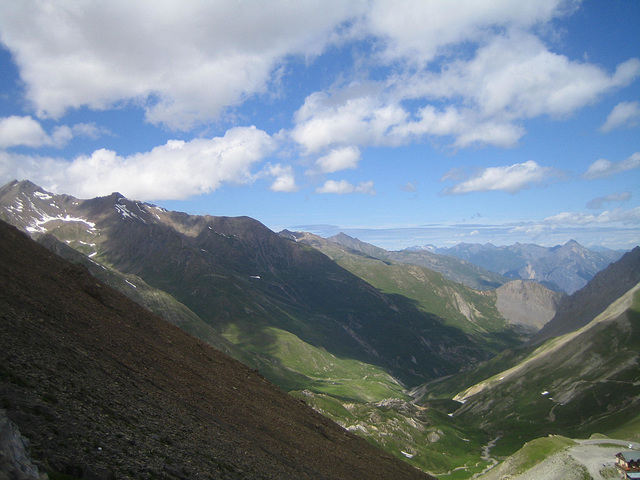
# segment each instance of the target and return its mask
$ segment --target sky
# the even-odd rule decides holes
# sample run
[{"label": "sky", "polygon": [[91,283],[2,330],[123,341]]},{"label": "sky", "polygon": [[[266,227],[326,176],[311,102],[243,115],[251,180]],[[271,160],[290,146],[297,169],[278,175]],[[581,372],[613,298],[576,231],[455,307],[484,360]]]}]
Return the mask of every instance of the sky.
[{"label": "sky", "polygon": [[0,0],[0,183],[28,179],[49,191],[87,199],[115,192],[173,210],[220,216],[251,216],[273,230],[302,230],[326,236],[342,232],[390,250],[429,244],[445,247],[461,243],[560,245],[573,238],[585,246],[628,249],[640,244],[640,0],[253,0],[203,1],[163,0]]}]

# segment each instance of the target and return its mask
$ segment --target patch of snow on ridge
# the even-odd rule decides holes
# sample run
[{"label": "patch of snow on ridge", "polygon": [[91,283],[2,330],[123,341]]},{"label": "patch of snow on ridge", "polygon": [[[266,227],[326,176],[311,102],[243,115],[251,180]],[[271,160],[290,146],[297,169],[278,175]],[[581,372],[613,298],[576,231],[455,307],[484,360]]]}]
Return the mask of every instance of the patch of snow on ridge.
[{"label": "patch of snow on ridge", "polygon": [[[137,219],[141,221],[146,224],[147,222],[141,217],[135,214],[128,209],[125,205],[118,203],[114,205],[115,209],[119,212],[124,219],[129,218],[133,219]],[[142,212],[142,210],[138,205],[138,207]]]},{"label": "patch of snow on ridge", "polygon": [[59,216],[53,217],[46,214],[42,214],[42,218],[34,221],[32,225],[26,227],[26,230],[31,233],[46,233],[47,229],[43,226],[47,223],[56,220],[66,222],[80,222],[85,224],[89,226],[91,231],[95,231],[95,223],[89,221],[85,219],[77,217],[72,217],[68,215],[63,216]]},{"label": "patch of snow on ridge", "polygon": [[48,200],[53,198],[52,196],[46,193],[40,192],[34,192],[34,195],[39,198],[43,200]]}]

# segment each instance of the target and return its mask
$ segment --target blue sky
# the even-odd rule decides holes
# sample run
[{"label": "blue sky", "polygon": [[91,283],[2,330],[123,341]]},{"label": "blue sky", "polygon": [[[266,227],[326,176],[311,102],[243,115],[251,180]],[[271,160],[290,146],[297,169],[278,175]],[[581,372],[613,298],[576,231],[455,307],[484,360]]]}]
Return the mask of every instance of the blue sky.
[{"label": "blue sky", "polygon": [[195,214],[251,216],[276,231],[287,227],[327,235],[342,231],[390,250],[425,244],[447,246],[462,242],[506,245],[521,242],[552,246],[574,239],[587,246],[630,249],[640,242],[640,2],[636,0],[569,0],[260,1],[190,2],[178,1],[0,0],[0,183],[27,178],[48,190],[88,198],[118,191],[128,197]]}]

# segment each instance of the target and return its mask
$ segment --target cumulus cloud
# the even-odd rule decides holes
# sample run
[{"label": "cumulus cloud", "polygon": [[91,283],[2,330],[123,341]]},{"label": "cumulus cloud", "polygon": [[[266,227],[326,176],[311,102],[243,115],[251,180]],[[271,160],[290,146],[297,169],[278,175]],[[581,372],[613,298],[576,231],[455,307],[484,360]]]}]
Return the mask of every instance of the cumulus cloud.
[{"label": "cumulus cloud", "polygon": [[27,98],[41,117],[61,117],[67,109],[85,106],[94,109],[106,109],[125,101],[134,101],[144,106],[148,120],[184,130],[199,122],[215,119],[226,107],[236,105],[253,95],[266,91],[280,62],[288,55],[316,56],[338,36],[336,28],[362,12],[365,2],[344,2],[339,0],[290,2],[274,0],[267,3],[207,2],[190,3],[165,1],[161,7],[154,0],[94,2],[84,0],[61,1],[44,5],[34,0],[3,2],[0,8],[0,40],[12,52],[26,86]]},{"label": "cumulus cloud", "polygon": [[[470,178],[444,190],[442,193],[446,195],[456,195],[474,192],[495,191],[505,191],[513,194],[535,183],[540,183],[559,173],[551,167],[542,167],[534,161],[526,161],[528,162],[502,167],[491,167],[483,169]],[[443,179],[450,178],[446,173]]]},{"label": "cumulus cloud", "polygon": [[593,199],[586,204],[587,208],[594,209],[599,209],[603,208],[605,204],[613,202],[621,202],[628,201],[631,197],[631,193],[627,191],[623,192],[611,194],[603,197],[598,197]]},{"label": "cumulus cloud", "polygon": [[319,158],[316,162],[320,169],[324,173],[331,173],[346,169],[354,169],[357,167],[360,156],[360,152],[358,148],[354,147],[344,147],[330,151],[327,155]]},{"label": "cumulus cloud", "polygon": [[476,107],[479,113],[486,117],[500,116],[510,120],[536,117],[545,114],[559,117],[567,115],[596,100],[598,96],[611,89],[627,85],[640,75],[640,60],[633,58],[619,65],[612,75],[593,64],[571,61],[567,57],[549,51],[539,38],[530,33],[517,30],[495,36],[485,45],[478,49],[472,60],[463,59],[450,62],[443,69],[442,73],[426,73],[408,78],[406,86],[414,95],[450,99],[460,96]]},{"label": "cumulus cloud", "polygon": [[640,122],[640,102],[635,101],[633,102],[621,102],[615,106],[600,129],[601,131],[606,133],[619,128],[629,128],[637,126]]},{"label": "cumulus cloud", "polygon": [[622,172],[634,169],[640,168],[640,152],[636,152],[626,159],[618,162],[614,162],[606,159],[600,159],[591,164],[588,169],[583,175],[583,178],[589,179],[593,179],[609,177]]},{"label": "cumulus cloud", "polygon": [[226,132],[225,136],[208,139],[195,139],[190,141],[172,140],[147,152],[139,153],[124,157],[111,150],[100,149],[87,156],[80,156],[70,161],[59,159],[13,155],[3,151],[0,157],[0,173],[18,172],[21,178],[28,178],[48,189],[72,194],[81,197],[92,197],[118,191],[129,197],[144,200],[181,199],[215,190],[225,183],[245,184],[253,181],[256,177],[250,169],[265,158],[274,148],[274,142],[268,134],[253,127],[237,127]]},{"label": "cumulus cloud", "polygon": [[327,180],[324,185],[316,189],[316,193],[344,194],[359,193],[372,195],[376,194],[373,181],[362,182],[357,185],[354,185],[345,180],[336,181],[332,180]]},{"label": "cumulus cloud", "polygon": [[103,128],[101,128],[94,124],[77,124],[72,127],[65,125],[60,125],[53,128],[50,134],[46,133],[41,124],[30,116],[13,116],[0,118],[0,148],[4,149],[21,146],[33,148],[49,147],[61,148],[68,144],[74,136],[84,136],[93,138],[97,138],[108,131]]},{"label": "cumulus cloud", "polygon": [[492,33],[496,26],[526,28],[548,21],[561,14],[565,14],[575,6],[575,2],[564,0],[527,0],[515,2],[508,0],[492,0],[480,2],[472,0],[464,0],[453,2],[446,0],[436,0],[427,2],[420,0],[404,0],[393,2],[382,0],[376,0],[365,18],[366,30],[383,40],[380,55],[383,60],[391,62],[401,59],[416,65],[425,65],[439,55],[447,54],[447,47],[454,44],[480,41]]},{"label": "cumulus cloud", "polygon": [[73,134],[71,129],[67,126],[59,126],[54,128],[51,134],[46,133],[38,121],[29,116],[8,116],[0,119],[0,148],[7,148],[19,146],[24,146],[33,148],[37,148],[45,146],[62,147],[72,138]]},{"label": "cumulus cloud", "polygon": [[268,176],[274,178],[270,188],[272,191],[279,192],[286,192],[291,193],[299,190],[299,188],[295,181],[295,177],[293,169],[290,165],[285,165],[279,164],[273,165],[269,164],[264,170],[263,173]]},{"label": "cumulus cloud", "polygon": [[[551,52],[538,37],[527,31],[510,30],[502,34],[483,35],[483,41],[470,58],[443,57],[441,69],[434,71],[429,68],[409,69],[377,83],[371,82],[364,86],[360,82],[329,92],[316,92],[309,95],[295,117],[296,125],[291,135],[309,154],[340,145],[399,145],[429,137],[452,137],[455,148],[476,145],[515,146],[525,133],[520,121],[545,115],[561,119],[598,100],[604,93],[627,85],[640,76],[640,60],[634,58],[618,65],[613,73],[609,73],[598,66],[584,62],[572,61],[565,56]],[[405,107],[409,100],[417,106],[412,109]],[[454,45],[441,43],[441,47]]]}]

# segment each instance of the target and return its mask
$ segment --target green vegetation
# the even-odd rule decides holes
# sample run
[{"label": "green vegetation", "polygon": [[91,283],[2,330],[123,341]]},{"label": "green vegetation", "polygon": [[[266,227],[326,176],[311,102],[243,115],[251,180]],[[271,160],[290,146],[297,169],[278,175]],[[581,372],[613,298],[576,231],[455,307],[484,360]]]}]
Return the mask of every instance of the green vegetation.
[{"label": "green vegetation", "polygon": [[481,447],[488,440],[485,434],[480,430],[468,428],[435,408],[417,406],[400,399],[393,398],[374,403],[346,402],[333,397],[305,390],[291,393],[296,397],[301,399],[318,411],[349,430],[356,433],[386,451],[421,469],[432,473],[440,478],[467,478],[483,470],[488,464],[480,459]]},{"label": "green vegetation", "polygon": [[521,337],[513,332],[508,324],[498,311],[496,305],[496,296],[494,291],[478,291],[445,278],[442,274],[425,267],[403,263],[397,263],[348,250],[332,242],[319,240],[311,243],[345,269],[387,294],[398,295],[414,300],[420,310],[436,316],[446,325],[459,329],[465,333],[471,335],[480,346],[495,354],[509,347],[513,347],[522,341]]},{"label": "green vegetation", "polygon": [[544,437],[533,440],[525,444],[512,458],[512,464],[515,469],[515,475],[520,474],[530,469],[550,457],[556,453],[569,447],[575,445],[574,441],[568,438],[560,436],[554,436],[552,437]]},{"label": "green vegetation", "polygon": [[623,439],[636,442],[640,441],[640,413],[636,417],[627,417],[625,421],[622,425],[617,427],[613,429],[609,432],[609,436],[614,438]]},{"label": "green vegetation", "polygon": [[[291,385],[346,400],[364,402],[378,401],[388,397],[408,398],[403,392],[403,386],[382,368],[352,359],[339,358],[321,347],[316,347],[303,341],[292,333],[273,327],[266,327],[261,330],[262,335],[248,339],[241,330],[231,325],[224,334],[227,339],[246,351],[252,352],[262,363],[260,369],[267,378],[274,376],[276,381],[291,383],[291,379],[286,379],[283,370],[290,375],[294,372],[299,381]],[[262,336],[269,336],[269,342],[263,341]]]}]

